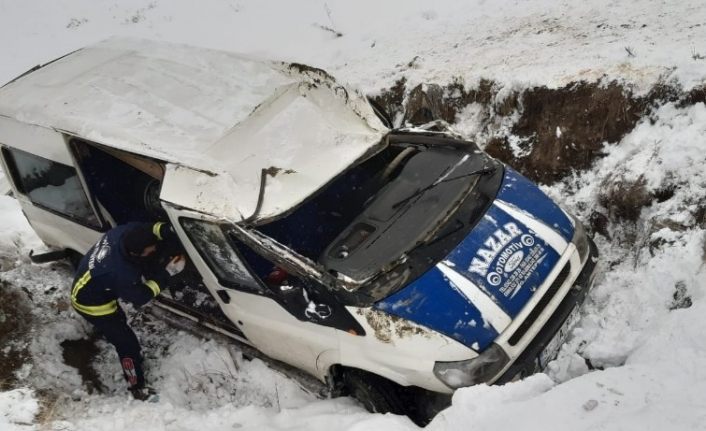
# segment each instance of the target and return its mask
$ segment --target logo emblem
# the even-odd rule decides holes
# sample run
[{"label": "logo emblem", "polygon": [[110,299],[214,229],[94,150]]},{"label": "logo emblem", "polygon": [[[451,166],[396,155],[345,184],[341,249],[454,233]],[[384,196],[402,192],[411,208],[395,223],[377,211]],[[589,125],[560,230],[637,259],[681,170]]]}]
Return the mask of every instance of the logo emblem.
[{"label": "logo emblem", "polygon": [[102,247],[101,247],[98,252],[96,258],[96,260],[100,263],[110,252],[110,246],[106,245]]},{"label": "logo emblem", "polygon": [[544,246],[537,242],[536,234],[531,230],[525,230],[516,223],[510,222],[500,227],[487,237],[471,261],[467,271],[478,275],[484,278],[488,285],[495,287],[506,297],[513,298],[546,258],[546,250]]},{"label": "logo emblem", "polygon": [[508,258],[503,269],[505,273],[509,273],[515,270],[520,264],[524,256],[524,252],[521,250],[517,251]]}]

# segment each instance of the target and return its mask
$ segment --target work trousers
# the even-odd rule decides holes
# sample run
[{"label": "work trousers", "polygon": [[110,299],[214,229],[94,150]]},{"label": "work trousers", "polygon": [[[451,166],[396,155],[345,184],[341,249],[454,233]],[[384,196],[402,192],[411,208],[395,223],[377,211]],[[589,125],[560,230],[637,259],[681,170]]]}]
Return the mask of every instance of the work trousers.
[{"label": "work trousers", "polygon": [[79,314],[95,327],[97,331],[101,333],[116,349],[125,378],[131,388],[140,388],[144,386],[144,377],[140,344],[133,330],[128,326],[126,317],[124,312],[119,306],[116,312],[105,316],[91,316],[79,312]]}]

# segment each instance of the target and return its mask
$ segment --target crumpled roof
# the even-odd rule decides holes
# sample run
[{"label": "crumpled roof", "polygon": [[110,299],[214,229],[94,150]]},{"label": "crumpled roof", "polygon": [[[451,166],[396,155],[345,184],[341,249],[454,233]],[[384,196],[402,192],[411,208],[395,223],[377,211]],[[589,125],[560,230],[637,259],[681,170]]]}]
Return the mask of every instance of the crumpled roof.
[{"label": "crumpled roof", "polygon": [[[72,53],[0,88],[0,115],[26,123],[63,131],[104,145],[170,162],[162,185],[162,198],[175,204],[235,221],[268,219],[290,209],[320,188],[355,161],[374,150],[386,130],[363,96],[341,86],[325,72],[307,66],[258,59],[231,53],[160,42],[122,38],[108,40]],[[267,174],[264,193],[260,193],[263,172]]]}]

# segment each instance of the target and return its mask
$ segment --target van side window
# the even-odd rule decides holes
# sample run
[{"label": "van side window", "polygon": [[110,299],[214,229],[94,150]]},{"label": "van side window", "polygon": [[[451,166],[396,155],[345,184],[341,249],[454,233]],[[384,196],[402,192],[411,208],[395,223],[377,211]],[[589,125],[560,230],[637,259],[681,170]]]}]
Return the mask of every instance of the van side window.
[{"label": "van side window", "polygon": [[8,164],[13,181],[19,192],[29,197],[32,203],[56,213],[73,219],[85,225],[96,228],[100,228],[100,223],[89,203],[88,199],[78,176],[75,168],[19,150],[11,148],[3,148],[3,153]]},{"label": "van side window", "polygon": [[217,224],[200,220],[181,217],[180,222],[187,235],[222,285],[229,287],[261,294],[264,293],[264,289],[256,279],[252,276],[248,267],[241,259],[238,253],[232,246],[226,237],[221,227]]}]

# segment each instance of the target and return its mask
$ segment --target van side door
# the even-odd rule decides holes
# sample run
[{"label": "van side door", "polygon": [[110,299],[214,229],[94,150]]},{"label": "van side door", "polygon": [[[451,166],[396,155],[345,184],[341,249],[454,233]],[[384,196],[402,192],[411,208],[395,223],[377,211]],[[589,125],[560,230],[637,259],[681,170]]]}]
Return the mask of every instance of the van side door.
[{"label": "van side door", "polygon": [[48,244],[62,248],[69,248],[84,254],[100,237],[100,232],[106,230],[104,224],[99,218],[87,194],[64,137],[61,133],[41,127],[28,125],[4,118],[0,120],[0,145],[2,156],[2,167],[12,184],[13,193],[20,203],[29,222],[42,240]]},{"label": "van side door", "polygon": [[271,289],[256,276],[238,248],[227,236],[224,227],[212,221],[204,220],[203,216],[191,211],[167,206],[167,213],[191,260],[202,276],[204,284],[215,299],[224,313],[256,348],[271,357],[307,371],[323,380],[328,370],[318,370],[317,359],[324,351],[340,349],[336,329],[306,320],[298,319],[284,308]]}]

